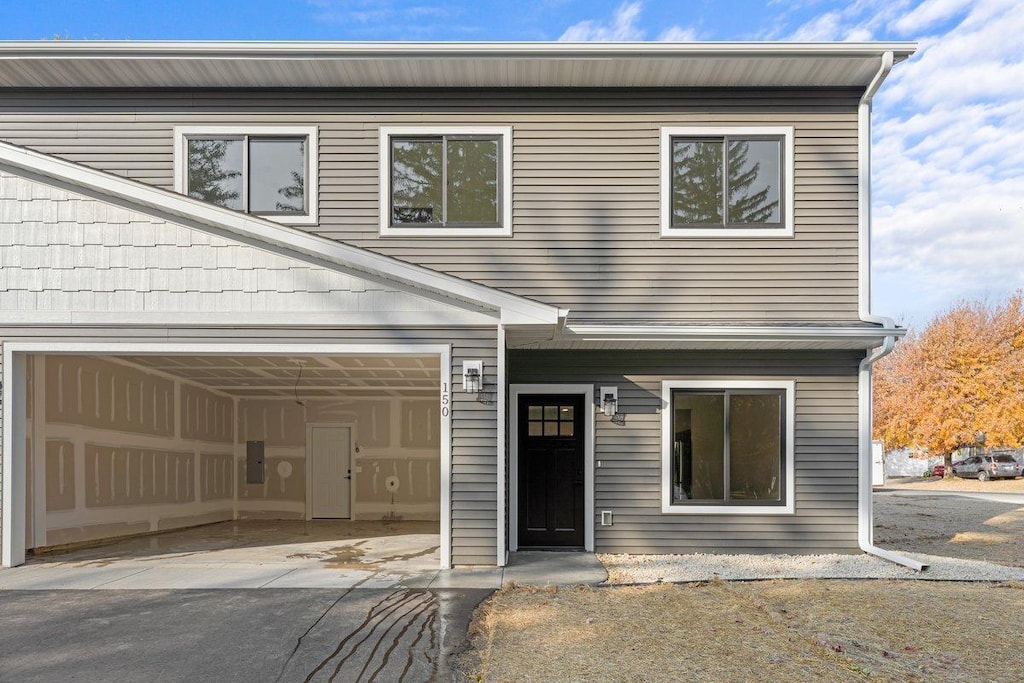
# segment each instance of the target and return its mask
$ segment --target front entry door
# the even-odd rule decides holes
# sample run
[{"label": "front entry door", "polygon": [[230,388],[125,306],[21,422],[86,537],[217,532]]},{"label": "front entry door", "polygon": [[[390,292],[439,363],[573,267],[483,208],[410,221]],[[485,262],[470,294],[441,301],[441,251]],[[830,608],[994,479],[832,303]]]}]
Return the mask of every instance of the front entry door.
[{"label": "front entry door", "polygon": [[518,406],[518,541],[519,547],[584,547],[584,397],[580,395],[553,395],[520,395]]},{"label": "front entry door", "polygon": [[309,465],[311,469],[311,517],[316,518],[351,518],[351,427],[310,427]]}]

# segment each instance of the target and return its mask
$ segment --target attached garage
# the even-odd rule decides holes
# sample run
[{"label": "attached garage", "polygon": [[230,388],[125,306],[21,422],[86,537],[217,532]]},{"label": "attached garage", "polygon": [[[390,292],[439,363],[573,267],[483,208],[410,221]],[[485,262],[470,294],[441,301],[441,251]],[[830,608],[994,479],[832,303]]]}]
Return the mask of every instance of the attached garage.
[{"label": "attached garage", "polygon": [[[548,330],[559,320],[559,309],[304,232],[18,148],[0,146],[0,343],[3,355],[3,565],[22,564],[27,549],[180,528],[230,519],[298,520],[333,517],[361,521],[413,520],[437,525],[441,566],[504,564],[504,391],[504,327],[524,325]],[[462,380],[467,366],[480,372],[470,392]]]}]

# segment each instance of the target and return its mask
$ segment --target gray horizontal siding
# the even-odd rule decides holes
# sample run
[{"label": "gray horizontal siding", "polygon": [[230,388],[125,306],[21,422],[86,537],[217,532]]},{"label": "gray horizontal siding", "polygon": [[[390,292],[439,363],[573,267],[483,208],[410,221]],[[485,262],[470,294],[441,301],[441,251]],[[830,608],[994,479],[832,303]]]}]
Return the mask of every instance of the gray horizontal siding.
[{"label": "gray horizontal siding", "polygon": [[[0,138],[166,188],[173,187],[172,127],[177,124],[314,124],[320,127],[320,234],[572,310],[575,319],[647,319],[776,321],[857,320],[857,93],[853,91],[694,91],[686,92],[535,91],[531,92],[291,92],[222,94],[217,92],[63,93],[8,92],[0,104]],[[690,124],[793,125],[796,132],[796,236],[791,239],[659,239],[659,127]],[[500,124],[513,126],[513,238],[379,238],[378,129],[380,125],[427,124]]]},{"label": "gray horizontal siding", "polygon": [[[29,329],[0,327],[0,341],[70,342],[116,342],[126,340],[178,343],[218,340],[235,340],[239,343],[311,343],[342,342],[356,344],[410,344],[415,343],[450,344],[452,351],[452,469],[452,560],[457,565],[479,564],[492,565],[496,564],[497,514],[497,411],[493,389],[496,385],[497,329],[475,328],[443,329],[418,328],[412,329],[327,329],[319,328],[297,329],[250,328],[240,329],[206,328],[172,329],[155,327],[130,329],[72,328]],[[463,359],[482,359],[485,364],[485,387],[493,392],[481,395],[481,400],[461,392],[461,367]]]},{"label": "gray horizontal siding", "polygon": [[[620,425],[599,414],[596,421],[595,456],[602,466],[595,470],[595,511],[610,510],[615,514],[613,527],[594,526],[597,552],[624,553],[747,552],[849,552],[857,550],[857,365],[863,356],[854,352],[667,352],[509,351],[509,382],[614,384],[619,387],[619,411],[626,420]],[[671,515],[661,514],[661,380],[696,377],[772,377],[796,380],[795,442],[794,446],[796,514],[779,516]]]}]

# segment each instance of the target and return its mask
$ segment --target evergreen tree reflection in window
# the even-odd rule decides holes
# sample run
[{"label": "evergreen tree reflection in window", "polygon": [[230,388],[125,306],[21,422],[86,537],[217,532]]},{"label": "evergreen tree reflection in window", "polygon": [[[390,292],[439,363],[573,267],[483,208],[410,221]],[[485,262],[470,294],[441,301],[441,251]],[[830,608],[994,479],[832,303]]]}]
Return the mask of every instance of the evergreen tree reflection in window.
[{"label": "evergreen tree reflection in window", "polygon": [[690,225],[711,226],[776,224],[781,221],[780,185],[781,181],[781,141],[777,139],[731,139],[727,137],[714,139],[675,138],[672,145],[672,225]]},{"label": "evergreen tree reflection in window", "polygon": [[188,144],[188,195],[226,208],[237,210],[242,210],[242,175],[243,141],[239,139],[189,139]]}]

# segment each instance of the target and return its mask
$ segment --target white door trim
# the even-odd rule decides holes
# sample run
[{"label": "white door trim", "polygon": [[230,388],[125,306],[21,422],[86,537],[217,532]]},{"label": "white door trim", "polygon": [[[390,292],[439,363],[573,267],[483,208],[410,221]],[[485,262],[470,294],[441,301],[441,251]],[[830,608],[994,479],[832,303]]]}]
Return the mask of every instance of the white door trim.
[{"label": "white door trim", "polygon": [[2,421],[3,467],[2,472],[2,567],[18,566],[25,562],[26,492],[25,416],[24,401],[14,401],[14,396],[23,396],[25,388],[25,354],[38,353],[87,354],[222,355],[436,355],[440,358],[441,452],[441,522],[440,526],[441,568],[450,568],[452,555],[451,516],[451,411],[444,408],[451,405],[452,382],[451,349],[450,344],[347,344],[343,343],[293,344],[240,343],[231,339],[181,344],[127,339],[123,341],[91,342],[51,342],[7,341],[3,343],[2,388],[3,392]]},{"label": "white door trim", "polygon": [[355,459],[356,427],[355,423],[345,422],[315,422],[306,424],[306,464],[305,471],[306,477],[305,516],[306,520],[312,520],[312,429],[317,428],[349,428],[350,479],[349,520],[355,520],[354,508],[355,496],[355,478],[356,472]]},{"label": "white door trim", "polygon": [[509,511],[507,523],[508,527],[509,551],[517,551],[518,545],[518,399],[521,394],[578,394],[584,396],[585,423],[584,436],[584,524],[585,528],[584,549],[589,552],[594,552],[595,505],[594,500],[594,454],[595,432],[594,384],[511,384],[509,406],[509,435],[510,439],[508,479],[509,485]]}]

